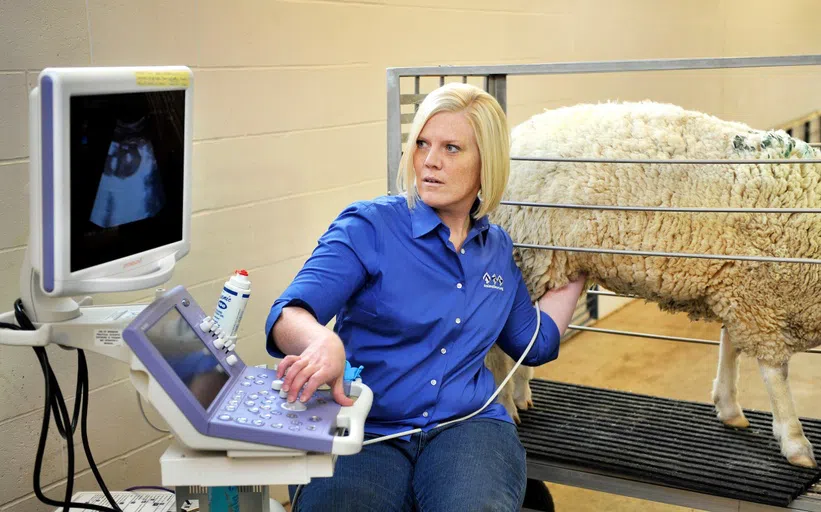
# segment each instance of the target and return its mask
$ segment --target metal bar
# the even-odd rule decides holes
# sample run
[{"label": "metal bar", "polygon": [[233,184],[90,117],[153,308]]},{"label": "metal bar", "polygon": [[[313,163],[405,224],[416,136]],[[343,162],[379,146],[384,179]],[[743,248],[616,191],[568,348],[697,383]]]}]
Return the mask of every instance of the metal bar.
[{"label": "metal bar", "polygon": [[509,160],[516,161],[529,161],[552,162],[575,163],[604,163],[627,164],[652,164],[675,165],[697,165],[752,164],[800,164],[821,163],[821,159],[616,159],[583,157],[573,158],[551,157],[528,157],[512,156]]},{"label": "metal bar", "polygon": [[488,76],[486,82],[486,89],[488,93],[495,97],[504,112],[507,112],[507,103],[506,96],[507,98],[506,83],[506,76],[502,74],[494,74]]},{"label": "metal bar", "polygon": [[399,76],[485,76],[491,74],[516,75],[570,74],[622,72],[689,70],[776,67],[821,65],[821,55],[808,55],[777,56],[765,57],[745,57],[635,60],[613,61],[569,62],[534,64],[448,66],[394,67],[387,69]]},{"label": "metal bar", "polygon": [[388,194],[397,194],[398,190],[395,183],[398,172],[398,167],[401,156],[401,126],[400,83],[400,79],[398,74],[388,71],[387,76],[387,118],[386,122],[387,126],[387,170]]},{"label": "metal bar", "polygon": [[721,343],[717,340],[711,340],[692,338],[670,336],[617,330],[590,327],[571,324],[567,328],[582,331],[588,331],[606,334],[612,334],[616,335],[637,337],[642,338],[657,339],[669,341],[677,341],[701,344],[714,345],[718,345]]},{"label": "metal bar", "polygon": [[671,212],[676,213],[785,213],[821,213],[821,209],[781,208],[707,208],[685,207],[651,207],[629,206],[599,205],[586,205],[554,203],[544,203],[509,201],[501,201],[501,204],[506,205],[528,207],[562,208],[571,209],[602,210],[631,211]]},{"label": "metal bar", "polygon": [[551,461],[544,461],[528,456],[527,461],[527,477],[533,479],[651,501],[715,512],[777,512],[787,510],[798,512],[821,512],[821,503],[805,494],[798,497],[785,508],[749,502],[664,486],[622,476],[616,473],[575,466]]},{"label": "metal bar", "polygon": [[798,258],[784,258],[760,256],[743,256],[688,253],[676,253],[645,251],[639,251],[608,249],[585,248],[558,246],[552,246],[533,244],[513,243],[514,247],[575,252],[599,253],[608,254],[642,256],[681,258],[711,259],[781,263],[797,263],[816,264],[821,263],[821,260],[816,259]]},{"label": "metal bar", "polygon": [[644,298],[637,295],[623,294],[619,294],[614,292],[588,289],[586,292],[589,295],[611,296],[615,297],[634,298]]},{"label": "metal bar", "polygon": [[[579,331],[587,331],[601,333],[650,339],[654,339],[710,345],[720,345],[720,340],[713,340],[693,338],[679,337],[656,334],[642,333],[627,331],[607,329],[569,324],[567,328]],[[809,349],[804,351],[808,353],[821,353],[821,350],[815,349]]]}]

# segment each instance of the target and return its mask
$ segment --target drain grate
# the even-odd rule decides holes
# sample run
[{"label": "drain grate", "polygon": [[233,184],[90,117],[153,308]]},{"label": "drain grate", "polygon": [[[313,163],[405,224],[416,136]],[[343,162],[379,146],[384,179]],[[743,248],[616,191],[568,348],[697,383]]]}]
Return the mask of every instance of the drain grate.
[{"label": "drain grate", "polygon": [[[772,416],[768,413],[744,410],[751,425],[747,430],[726,427],[718,421],[711,404],[682,401],[544,380],[535,379],[530,382],[535,407],[520,413],[519,435],[531,461],[554,462],[615,473],[659,485],[769,505],[785,506],[819,480],[821,470],[794,467],[783,458],[771,432]],[[814,446],[821,446],[821,421],[801,418],[805,433]]]}]

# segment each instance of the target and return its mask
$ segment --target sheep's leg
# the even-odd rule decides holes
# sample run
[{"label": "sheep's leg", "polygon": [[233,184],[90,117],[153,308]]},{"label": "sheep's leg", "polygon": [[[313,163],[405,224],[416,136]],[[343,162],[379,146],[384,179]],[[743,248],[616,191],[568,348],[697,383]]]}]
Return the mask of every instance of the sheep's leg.
[{"label": "sheep's leg", "polygon": [[[512,359],[497,346],[499,345],[493,345],[485,359],[486,366],[490,369],[493,375],[495,384],[498,387],[512,368],[514,363]],[[501,403],[516,424],[520,423],[520,419],[514,401],[514,383],[511,378],[507,383],[500,391],[497,397],[497,402]]]},{"label": "sheep's leg", "polygon": [[759,367],[770,397],[773,414],[773,433],[776,439],[780,441],[781,451],[791,464],[798,466],[815,467],[816,463],[812,446],[804,434],[802,427],[795,410],[788,381],[788,362],[781,365],[773,365],[759,360]]},{"label": "sheep's leg", "polygon": [[713,384],[712,398],[716,408],[718,419],[728,426],[739,428],[745,428],[749,426],[749,422],[745,416],[738,401],[737,392],[739,352],[733,345],[726,328],[722,326],[720,340],[720,347],[717,374]]},{"label": "sheep's leg", "polygon": [[517,408],[521,410],[527,410],[533,406],[532,394],[529,386],[529,382],[533,377],[533,367],[519,366],[512,377],[514,392],[513,399]]}]

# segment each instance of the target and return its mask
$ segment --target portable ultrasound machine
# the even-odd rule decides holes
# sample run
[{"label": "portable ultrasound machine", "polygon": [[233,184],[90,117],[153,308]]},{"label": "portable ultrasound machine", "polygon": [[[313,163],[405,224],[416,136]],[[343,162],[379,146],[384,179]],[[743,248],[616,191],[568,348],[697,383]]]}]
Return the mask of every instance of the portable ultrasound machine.
[{"label": "portable ultrasound machine", "polygon": [[[46,375],[50,370],[43,347],[51,343],[77,351],[78,360],[88,350],[128,363],[131,380],[141,397],[151,403],[168,425],[175,439],[161,458],[162,485],[177,487],[176,507],[161,510],[180,510],[186,487],[264,486],[259,505],[240,509],[268,511],[267,485],[297,484],[332,475],[336,457],[357,453],[362,447],[365,421],[374,396],[359,378],[350,387],[355,404],[345,408],[333,401],[329,390],[318,390],[307,403],[289,403],[281,395],[275,371],[245,364],[206,311],[213,311],[213,304],[199,305],[184,286],[153,290],[155,300],[149,304],[92,306],[90,296],[78,301],[73,298],[92,293],[154,289],[170,279],[176,263],[190,248],[193,76],[187,67],[166,66],[158,67],[76,68],[45,68],[30,96],[30,238],[21,274],[19,299],[11,312],[0,315],[0,344],[34,347]],[[91,507],[87,510],[138,510],[117,492],[117,508]],[[46,377],[47,395],[55,393],[55,382]],[[139,511],[160,510],[143,503]],[[62,510],[63,502],[45,502]],[[69,462],[69,480],[73,481],[73,465]],[[72,442],[66,442],[71,461]],[[82,510],[76,501],[70,510]],[[210,250],[221,250],[219,242]]]}]

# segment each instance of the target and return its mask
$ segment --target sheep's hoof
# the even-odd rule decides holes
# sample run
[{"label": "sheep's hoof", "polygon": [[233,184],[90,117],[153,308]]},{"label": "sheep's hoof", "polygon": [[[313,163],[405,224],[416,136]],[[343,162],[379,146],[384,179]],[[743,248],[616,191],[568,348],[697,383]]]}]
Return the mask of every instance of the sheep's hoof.
[{"label": "sheep's hoof", "polygon": [[789,463],[795,466],[805,467],[810,468],[815,468],[817,465],[814,459],[809,456],[803,454],[799,454],[788,458]]},{"label": "sheep's hoof", "polygon": [[517,410],[513,410],[515,411],[508,411],[512,419],[516,425],[517,425],[521,424],[521,420]]},{"label": "sheep's hoof", "polygon": [[737,428],[746,428],[750,426],[748,419],[744,415],[734,416],[734,417],[723,420],[721,421],[727,426]]}]

